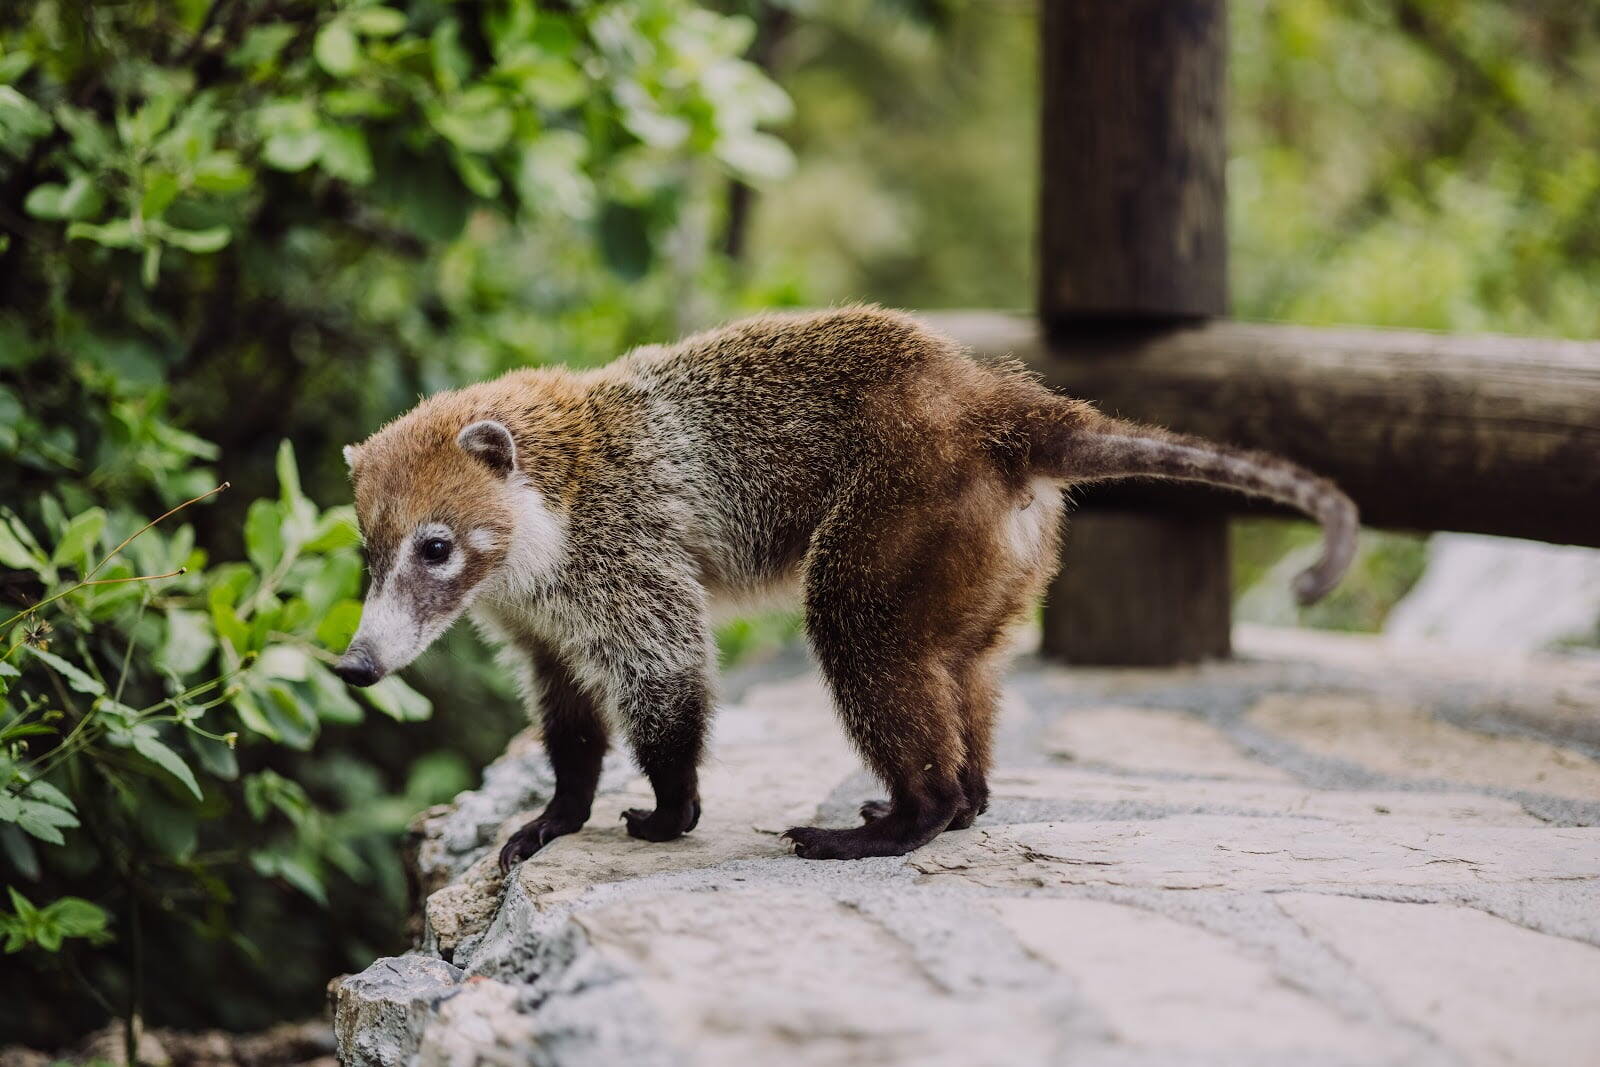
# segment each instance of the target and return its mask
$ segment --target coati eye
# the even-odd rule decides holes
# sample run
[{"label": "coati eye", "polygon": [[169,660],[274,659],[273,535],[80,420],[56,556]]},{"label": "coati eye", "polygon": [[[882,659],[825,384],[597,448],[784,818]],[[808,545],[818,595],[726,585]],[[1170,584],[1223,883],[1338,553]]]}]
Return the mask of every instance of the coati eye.
[{"label": "coati eye", "polygon": [[438,538],[433,538],[425,541],[419,546],[418,551],[424,561],[431,563],[438,563],[443,561],[449,556],[451,548],[449,542]]}]

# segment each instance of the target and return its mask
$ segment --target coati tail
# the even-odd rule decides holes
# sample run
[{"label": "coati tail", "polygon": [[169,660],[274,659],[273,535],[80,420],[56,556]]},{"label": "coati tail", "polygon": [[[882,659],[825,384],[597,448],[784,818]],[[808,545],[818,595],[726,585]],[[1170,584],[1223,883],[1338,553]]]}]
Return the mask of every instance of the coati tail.
[{"label": "coati tail", "polygon": [[1263,453],[1234,449],[1200,439],[1102,416],[1086,403],[1065,400],[1043,411],[1036,408],[1023,419],[1029,441],[1029,463],[1035,473],[1074,484],[1133,477],[1154,477],[1226,487],[1293,507],[1318,521],[1323,531],[1323,551],[1317,562],[1296,577],[1293,588],[1301,604],[1316,602],[1337,584],[1354,557],[1359,520],[1355,503],[1334,484],[1286,460]]}]

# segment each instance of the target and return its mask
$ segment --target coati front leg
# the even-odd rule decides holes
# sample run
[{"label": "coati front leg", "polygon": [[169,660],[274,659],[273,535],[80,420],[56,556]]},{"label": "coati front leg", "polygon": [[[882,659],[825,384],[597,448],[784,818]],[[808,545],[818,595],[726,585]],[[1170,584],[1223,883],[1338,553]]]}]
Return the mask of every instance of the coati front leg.
[{"label": "coati front leg", "polygon": [[701,813],[698,785],[698,765],[703,752],[710,703],[703,673],[692,673],[642,680],[618,704],[636,761],[652,786],[656,802],[654,809],[633,808],[622,813],[629,835],[655,843],[672,840],[695,828]]},{"label": "coati front leg", "polygon": [[622,813],[630,836],[654,842],[670,841],[693,829],[699,820],[698,765],[702,756],[711,705],[711,647],[704,592],[690,558],[663,545],[643,544],[632,548],[613,546],[610,555],[587,568],[591,577],[586,616],[593,622],[587,661],[598,675],[607,679],[612,703],[635,760],[653,787],[656,803],[654,809],[635,808]]},{"label": "coati front leg", "polygon": [[588,821],[608,743],[605,719],[592,697],[580,684],[567,663],[551,647],[540,643],[524,644],[537,685],[541,689],[539,710],[545,749],[555,775],[555,792],[542,813],[513,833],[501,850],[499,863],[502,873],[540,850],[557,837],[576,832]]}]

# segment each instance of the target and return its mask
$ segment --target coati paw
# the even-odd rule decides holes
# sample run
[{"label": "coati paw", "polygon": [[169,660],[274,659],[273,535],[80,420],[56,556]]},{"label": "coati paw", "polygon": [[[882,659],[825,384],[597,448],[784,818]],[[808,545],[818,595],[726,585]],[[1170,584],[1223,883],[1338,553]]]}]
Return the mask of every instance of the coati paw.
[{"label": "coati paw", "polygon": [[859,813],[864,823],[869,823],[887,816],[891,810],[890,801],[879,799],[867,800],[860,806]]},{"label": "coati paw", "polygon": [[791,841],[796,857],[813,860],[848,860],[870,857],[903,855],[924,844],[938,833],[910,835],[882,826],[882,820],[875,820],[860,827],[845,829],[814,827],[793,827],[781,836]]},{"label": "coati paw", "polygon": [[[889,800],[874,799],[862,803],[859,812],[864,824],[869,824],[889,815],[892,809]],[[979,808],[965,807],[959,810],[945,829],[949,830],[963,830],[971,827],[976,819],[988,806],[985,800]]]},{"label": "coati paw", "polygon": [[635,838],[653,842],[663,842],[673,840],[694,829],[700,819],[701,805],[697,799],[681,807],[650,810],[638,808],[625,810],[622,814],[628,834]]},{"label": "coati paw", "polygon": [[503,875],[517,864],[533,855],[557,837],[572,833],[581,828],[582,820],[565,820],[541,816],[528,822],[512,834],[503,847],[499,855],[499,868]]}]

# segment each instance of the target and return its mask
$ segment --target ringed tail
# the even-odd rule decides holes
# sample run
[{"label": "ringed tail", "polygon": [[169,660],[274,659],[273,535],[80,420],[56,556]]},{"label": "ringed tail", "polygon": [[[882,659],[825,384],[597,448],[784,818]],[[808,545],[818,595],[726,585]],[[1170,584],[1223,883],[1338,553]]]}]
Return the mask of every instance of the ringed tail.
[{"label": "ringed tail", "polygon": [[1301,605],[1316,602],[1337,584],[1354,558],[1359,521],[1355,503],[1334,484],[1287,460],[1263,453],[1236,449],[1197,438],[1103,416],[1085,402],[1061,400],[1045,409],[1029,411],[1023,420],[1028,435],[1030,465],[1036,473],[1072,484],[1133,477],[1151,477],[1219,486],[1278,502],[1307,514],[1322,526],[1323,544],[1320,559],[1296,577],[1293,588]]}]

